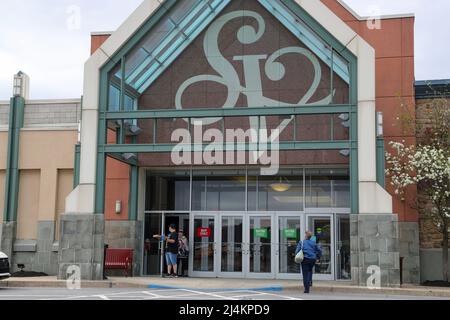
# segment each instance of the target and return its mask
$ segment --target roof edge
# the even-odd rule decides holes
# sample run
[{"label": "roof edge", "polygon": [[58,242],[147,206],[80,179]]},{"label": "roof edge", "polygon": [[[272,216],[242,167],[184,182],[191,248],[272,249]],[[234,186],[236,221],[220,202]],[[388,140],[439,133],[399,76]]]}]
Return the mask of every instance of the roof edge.
[{"label": "roof edge", "polygon": [[[374,17],[366,16],[361,16],[353,9],[346,3],[342,0],[337,0],[338,3],[342,6],[351,14],[358,20],[362,21],[367,20],[372,18]],[[400,14],[382,15],[378,17],[383,20],[390,19],[411,18],[415,18],[415,14],[413,13],[407,13],[403,14]]]}]

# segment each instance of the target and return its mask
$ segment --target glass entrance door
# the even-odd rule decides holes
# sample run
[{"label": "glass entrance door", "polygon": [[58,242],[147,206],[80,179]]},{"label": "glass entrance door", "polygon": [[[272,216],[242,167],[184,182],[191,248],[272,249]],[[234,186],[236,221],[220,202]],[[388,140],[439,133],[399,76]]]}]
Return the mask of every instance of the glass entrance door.
[{"label": "glass entrance door", "polygon": [[192,249],[190,255],[190,261],[189,266],[190,274],[195,277],[217,277],[218,263],[217,254],[218,250],[217,245],[217,239],[216,239],[218,232],[217,228],[218,224],[217,222],[218,218],[216,215],[211,215],[193,214],[191,221],[191,237],[190,235]]},{"label": "glass entrance door", "polygon": [[312,232],[315,237],[316,241],[322,248],[322,257],[314,270],[314,279],[321,280],[334,280],[335,259],[334,256],[334,236],[333,215],[307,215],[307,222],[308,230]]},{"label": "glass entrance door", "polygon": [[243,277],[244,275],[244,216],[223,214],[220,218],[220,222],[221,240],[220,249],[218,253],[218,259],[220,259],[220,277]]},{"label": "glass entrance door", "polygon": [[246,277],[251,278],[274,278],[275,264],[274,255],[275,249],[275,244],[274,237],[275,233],[273,227],[273,215],[247,215],[247,222],[246,231],[247,235],[246,264],[248,266],[246,272]]},{"label": "glass entrance door", "polygon": [[282,279],[298,279],[300,274],[300,265],[295,263],[295,252],[297,245],[303,234],[302,221],[302,215],[294,214],[296,215],[277,215],[277,244],[276,248],[277,270],[277,278]]},{"label": "glass entrance door", "polygon": [[144,253],[143,257],[144,263],[143,274],[150,276],[161,276],[163,269],[163,246],[162,242],[158,239],[153,237],[155,235],[161,235],[163,231],[164,220],[163,213],[154,213],[150,214],[146,214],[145,218],[144,233],[145,237],[144,244]]}]

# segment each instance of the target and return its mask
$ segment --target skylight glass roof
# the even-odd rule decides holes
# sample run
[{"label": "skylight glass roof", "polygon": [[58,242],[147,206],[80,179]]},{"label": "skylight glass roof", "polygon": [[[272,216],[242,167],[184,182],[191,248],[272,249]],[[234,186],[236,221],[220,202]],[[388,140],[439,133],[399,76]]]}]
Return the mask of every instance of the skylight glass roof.
[{"label": "skylight glass roof", "polygon": [[150,33],[126,59],[126,63],[125,78],[126,84],[132,87],[140,93],[144,92],[158,77],[183,51],[205,28],[221,11],[231,0],[185,0],[178,3],[170,12],[168,17],[153,30]]}]

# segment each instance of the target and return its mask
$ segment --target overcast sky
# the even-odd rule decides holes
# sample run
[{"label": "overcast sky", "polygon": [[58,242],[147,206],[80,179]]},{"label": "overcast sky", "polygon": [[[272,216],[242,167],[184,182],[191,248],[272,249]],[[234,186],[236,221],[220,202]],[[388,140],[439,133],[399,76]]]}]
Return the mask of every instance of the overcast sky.
[{"label": "overcast sky", "polygon": [[[8,100],[12,93],[12,75],[21,69],[31,77],[31,99],[79,98],[82,94],[83,65],[89,56],[91,31],[114,31],[143,0],[0,0],[0,11],[2,15],[0,22],[0,100]],[[345,0],[357,13],[363,16],[370,15],[378,10],[383,14],[415,13],[416,17],[415,51],[417,80],[441,79],[450,79],[450,31],[448,16],[450,9],[450,0]]]}]

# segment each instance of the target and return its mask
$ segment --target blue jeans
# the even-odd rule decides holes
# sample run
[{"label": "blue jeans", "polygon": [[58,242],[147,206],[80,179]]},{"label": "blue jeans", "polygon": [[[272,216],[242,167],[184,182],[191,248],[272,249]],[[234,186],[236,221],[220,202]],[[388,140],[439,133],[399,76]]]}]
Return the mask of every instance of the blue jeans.
[{"label": "blue jeans", "polygon": [[303,276],[303,281],[305,293],[309,293],[311,284],[312,284],[313,272],[314,267],[316,262],[316,260],[305,258],[301,264]]},{"label": "blue jeans", "polygon": [[177,264],[177,257],[178,255],[174,253],[166,252],[166,259],[167,265],[169,265],[176,266]]}]

